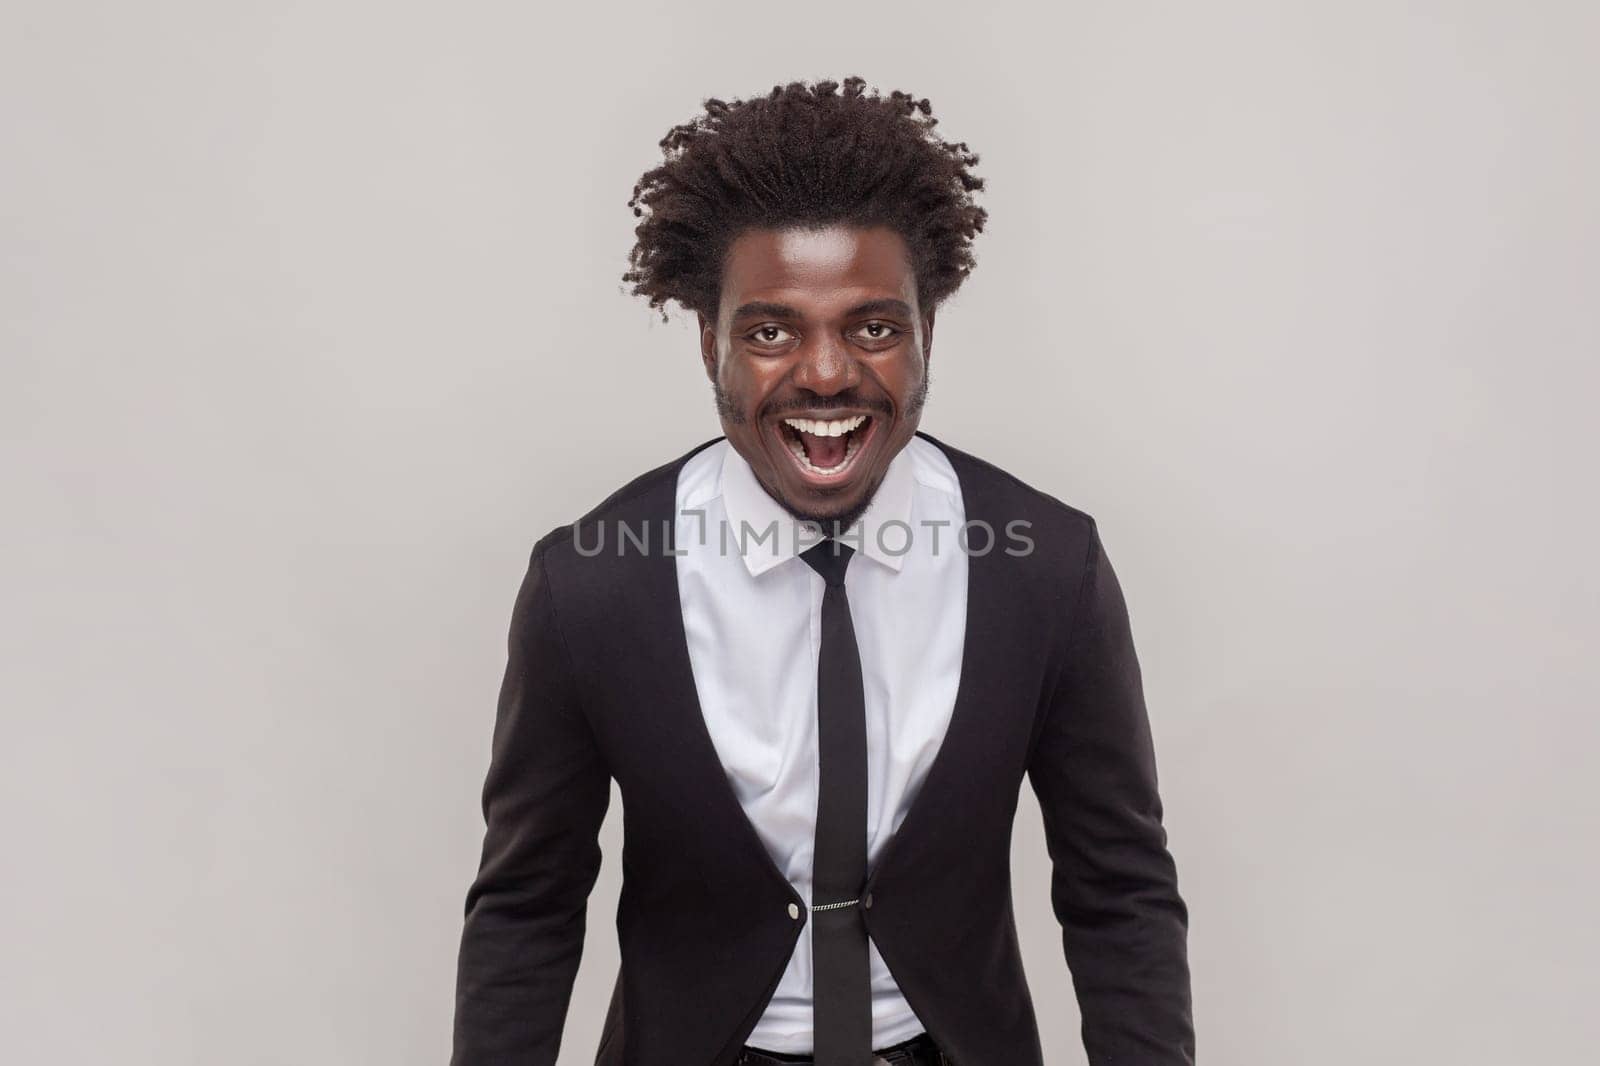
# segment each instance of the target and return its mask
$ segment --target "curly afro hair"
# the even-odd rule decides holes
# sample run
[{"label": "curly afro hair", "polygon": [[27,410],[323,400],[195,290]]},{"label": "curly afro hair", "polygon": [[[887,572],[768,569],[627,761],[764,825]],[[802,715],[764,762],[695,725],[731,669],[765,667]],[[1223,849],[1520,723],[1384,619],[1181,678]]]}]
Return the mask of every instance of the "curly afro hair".
[{"label": "curly afro hair", "polygon": [[929,102],[897,90],[883,97],[857,76],[841,83],[826,80],[775,86],[766,96],[728,102],[715,98],[704,101],[704,114],[672,129],[660,143],[666,161],[641,176],[628,203],[640,220],[624,280],[666,318],[668,300],[714,319],[719,305],[722,261],[731,242],[746,229],[838,223],[889,226],[901,235],[910,250],[921,304],[930,310],[952,295],[976,264],[969,246],[988,216],[971,198],[985,183],[971,172],[979,157],[964,143],[948,143],[933,132],[937,122]]}]

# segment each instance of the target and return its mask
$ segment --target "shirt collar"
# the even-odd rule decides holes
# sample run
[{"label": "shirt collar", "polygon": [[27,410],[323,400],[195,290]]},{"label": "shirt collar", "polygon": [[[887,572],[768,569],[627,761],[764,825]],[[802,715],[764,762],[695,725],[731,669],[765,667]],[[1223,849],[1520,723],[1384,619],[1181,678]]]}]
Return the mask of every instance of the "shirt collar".
[{"label": "shirt collar", "polygon": [[[727,547],[740,553],[751,576],[758,576],[816,543],[815,531],[807,529],[761,486],[747,460],[727,441],[718,486],[729,526]],[[904,448],[892,458],[878,489],[864,512],[842,539],[858,552],[895,572],[901,571],[906,547],[914,542],[910,525],[915,475],[908,449]],[[901,524],[899,529],[883,527],[892,523]]]}]

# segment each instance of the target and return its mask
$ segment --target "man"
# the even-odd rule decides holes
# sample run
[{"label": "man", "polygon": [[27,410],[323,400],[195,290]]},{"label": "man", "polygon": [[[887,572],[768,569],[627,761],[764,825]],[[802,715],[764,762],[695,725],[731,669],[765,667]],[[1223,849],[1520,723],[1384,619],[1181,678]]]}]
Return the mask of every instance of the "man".
[{"label": "man", "polygon": [[706,102],[704,114],[664,138],[665,162],[643,176],[630,203],[641,220],[627,280],[658,309],[672,300],[693,313],[724,434],[650,471],[536,544],[516,605],[483,802],[487,826],[480,870],[468,894],[458,974],[453,1066],[554,1063],[584,940],[587,898],[601,862],[596,839],[616,779],[624,807],[623,885],[617,917],[622,963],[596,1061],[613,1066],[771,1066],[776,1063],[1037,1066],[1043,1059],[1010,904],[1009,835],[1024,776],[1044,811],[1053,900],[1094,1066],[1193,1063],[1186,916],[1162,824],[1153,748],[1124,599],[1092,518],[920,430],[936,310],[973,268],[969,244],[985,222],[972,153],[935,135],[929,103],[898,92],[882,97],[856,79],[777,87],[765,98]]}]

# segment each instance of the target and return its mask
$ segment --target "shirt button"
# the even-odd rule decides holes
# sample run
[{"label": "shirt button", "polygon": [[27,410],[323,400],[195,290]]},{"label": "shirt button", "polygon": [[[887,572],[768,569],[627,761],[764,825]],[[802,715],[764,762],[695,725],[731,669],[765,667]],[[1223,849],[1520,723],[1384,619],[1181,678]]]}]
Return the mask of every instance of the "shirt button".
[{"label": "shirt button", "polygon": [[871,892],[867,892],[862,900],[862,904],[865,909],[871,909],[873,902],[873,896]]},{"label": "shirt button", "polygon": [[800,915],[800,909],[797,904],[791,902],[788,906],[788,912],[791,919],[798,919]]}]

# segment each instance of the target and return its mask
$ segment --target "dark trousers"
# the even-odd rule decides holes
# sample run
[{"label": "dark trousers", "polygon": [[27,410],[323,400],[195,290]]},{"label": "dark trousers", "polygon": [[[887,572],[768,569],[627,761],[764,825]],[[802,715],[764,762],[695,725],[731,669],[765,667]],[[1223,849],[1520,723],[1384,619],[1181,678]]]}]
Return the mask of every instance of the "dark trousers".
[{"label": "dark trousers", "polygon": [[[955,1066],[953,1060],[946,1056],[928,1034],[922,1033],[908,1040],[875,1051],[874,1066]],[[745,1045],[736,1066],[812,1066],[813,1060],[808,1056],[779,1053]]]}]

